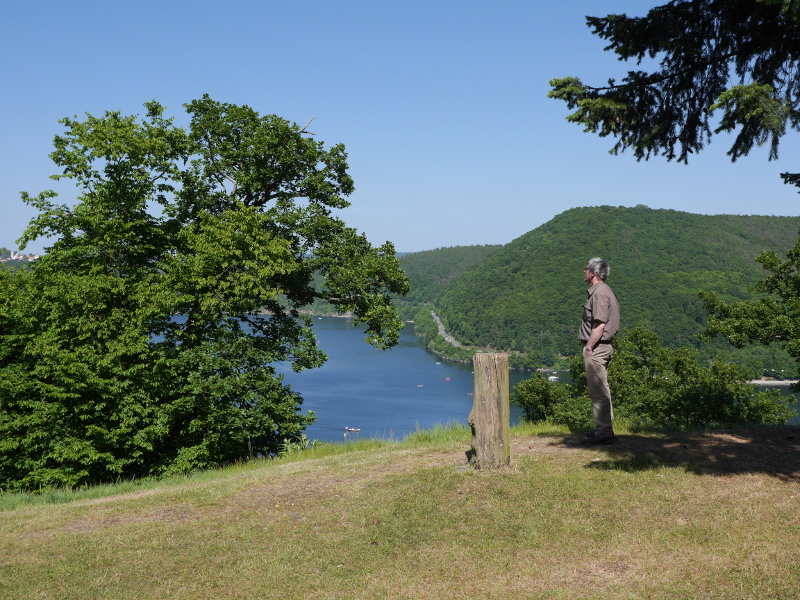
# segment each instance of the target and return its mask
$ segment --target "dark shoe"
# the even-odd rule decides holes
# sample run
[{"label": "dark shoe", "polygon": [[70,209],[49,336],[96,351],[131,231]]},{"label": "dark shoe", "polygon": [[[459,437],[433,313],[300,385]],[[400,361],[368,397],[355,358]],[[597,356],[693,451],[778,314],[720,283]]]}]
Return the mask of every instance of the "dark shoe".
[{"label": "dark shoe", "polygon": [[589,431],[591,432],[585,432],[583,436],[583,438],[591,438],[595,437],[595,432],[593,431]]},{"label": "dark shoe", "polygon": [[593,434],[592,433],[592,437],[588,436],[582,439],[580,443],[583,445],[593,445],[610,444],[614,443],[616,439],[614,435],[600,437]]}]

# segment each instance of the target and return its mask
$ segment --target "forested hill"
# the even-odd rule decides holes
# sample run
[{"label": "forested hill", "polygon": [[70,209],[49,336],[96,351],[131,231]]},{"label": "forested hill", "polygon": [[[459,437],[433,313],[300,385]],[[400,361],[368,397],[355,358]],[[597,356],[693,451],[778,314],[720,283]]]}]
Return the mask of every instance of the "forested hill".
[{"label": "forested hill", "polygon": [[416,306],[426,303],[435,302],[451,282],[464,272],[484,260],[504,246],[501,245],[476,245],[439,248],[434,250],[409,253],[400,257],[401,264],[413,285],[412,290],[402,299],[402,303],[410,304]]},{"label": "forested hill", "polygon": [[633,208],[607,206],[571,209],[504,246],[455,278],[435,301],[436,309],[450,332],[463,343],[528,353],[538,364],[552,364],[558,354],[567,355],[577,352],[576,331],[586,293],[582,270],[590,257],[599,256],[607,260],[612,268],[608,281],[620,299],[623,329],[642,322],[658,332],[669,346],[694,345],[707,317],[697,292],[716,290],[728,298],[749,298],[748,286],[764,276],[762,268],[753,260],[764,248],[782,252],[791,246],[800,231],[800,217],[736,216],[728,215],[706,216],[668,210],[654,210],[641,205]]}]

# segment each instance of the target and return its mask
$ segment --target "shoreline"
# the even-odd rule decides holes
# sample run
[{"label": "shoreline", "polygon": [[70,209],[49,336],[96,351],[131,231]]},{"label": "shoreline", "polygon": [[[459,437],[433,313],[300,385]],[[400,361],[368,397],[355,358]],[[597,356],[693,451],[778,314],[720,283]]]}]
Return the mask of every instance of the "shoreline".
[{"label": "shoreline", "polygon": [[[767,386],[786,387],[799,383],[797,379],[782,380],[764,379],[754,379],[746,382],[752,385]],[[434,320],[438,326],[440,335],[454,347],[463,347],[460,343],[445,332],[443,325],[434,311],[431,311]],[[319,313],[300,311],[312,317],[354,318],[353,312],[341,313],[336,313],[327,315]],[[541,367],[534,369],[516,369],[512,366],[511,369],[516,370],[547,373],[569,372],[569,369],[556,369],[548,367]],[[431,349],[427,350],[443,359],[468,365],[468,361],[462,361],[449,358]],[[413,320],[403,321],[409,324],[414,324]]]}]

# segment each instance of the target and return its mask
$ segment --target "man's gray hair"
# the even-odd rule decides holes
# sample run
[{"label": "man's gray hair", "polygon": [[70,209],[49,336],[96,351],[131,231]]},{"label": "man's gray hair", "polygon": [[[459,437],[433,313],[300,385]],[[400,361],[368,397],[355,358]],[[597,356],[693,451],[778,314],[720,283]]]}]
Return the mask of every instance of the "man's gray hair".
[{"label": "man's gray hair", "polygon": [[610,273],[610,267],[607,262],[602,259],[598,257],[590,258],[588,265],[590,270],[597,274],[599,278],[604,282]]}]

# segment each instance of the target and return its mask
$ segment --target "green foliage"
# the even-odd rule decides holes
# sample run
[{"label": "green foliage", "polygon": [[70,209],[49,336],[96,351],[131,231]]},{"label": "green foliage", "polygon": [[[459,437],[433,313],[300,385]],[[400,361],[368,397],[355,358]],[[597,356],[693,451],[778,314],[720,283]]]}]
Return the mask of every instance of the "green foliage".
[{"label": "green foliage", "polygon": [[552,383],[538,370],[529,379],[519,382],[514,388],[511,400],[522,408],[526,419],[533,422],[544,420],[552,417],[554,407],[565,402],[571,395],[571,390],[568,385],[559,383]]},{"label": "green foliage", "polygon": [[754,145],[761,146],[770,143],[770,158],[777,158],[779,140],[785,134],[787,123],[790,118],[797,119],[796,115],[792,115],[792,108],[784,99],[776,98],[775,91],[771,85],[753,83],[746,85],[737,85],[721,93],[717,102],[710,107],[711,112],[722,108],[724,112],[714,133],[726,132],[733,133],[738,127],[742,128],[735,143],[728,153],[734,160],[748,154]]},{"label": "green foliage", "polygon": [[299,453],[316,447],[318,442],[315,440],[311,441],[305,434],[302,434],[295,439],[285,438],[281,444],[278,454],[282,456]]},{"label": "green foliage", "polygon": [[[656,334],[638,325],[618,340],[609,370],[609,383],[612,391],[615,416],[631,424],[655,427],[686,427],[693,428],[724,424],[784,424],[795,414],[778,390],[760,391],[747,382],[751,375],[749,371],[731,363],[718,360],[704,361],[695,350],[687,348],[667,349]],[[511,398],[524,409],[527,420],[546,420],[578,430],[592,424],[591,403],[587,397],[581,357],[575,357],[571,371],[576,384],[551,383],[539,373],[516,385]]]},{"label": "green foliage", "polygon": [[404,304],[408,303],[416,307],[428,303],[436,304],[439,296],[453,280],[502,248],[502,245],[477,245],[442,248],[407,254],[400,258],[400,263],[410,282],[412,287],[411,291],[400,301]]},{"label": "green foliage", "polygon": [[588,396],[571,396],[565,399],[564,402],[554,405],[550,419],[555,424],[565,425],[570,431],[590,431],[594,429],[593,413],[591,401]]},{"label": "green foliage", "polygon": [[800,365],[800,278],[798,274],[800,267],[800,238],[786,254],[786,260],[782,260],[775,251],[763,251],[756,260],[770,273],[766,278],[756,283],[752,288],[765,296],[756,299],[731,302],[724,301],[719,294],[711,293],[700,294],[710,315],[706,332],[708,336],[720,335],[725,337],[732,345],[739,347],[755,342],[765,345],[779,343],[796,362]]},{"label": "green foliage", "polygon": [[715,110],[722,109],[723,115],[714,133],[738,131],[729,153],[733,160],[745,155],[756,145],[770,144],[770,158],[776,158],[780,139],[788,128],[800,129],[800,82],[795,74],[800,62],[800,11],[795,0],[674,0],[650,10],[642,17],[630,17],[624,14],[585,18],[593,33],[609,43],[605,49],[615,52],[621,60],[659,60],[658,67],[650,71],[629,71],[619,84],[613,78],[603,87],[590,87],[576,77],[552,79],[549,97],[565,101],[574,112],[566,119],[584,126],[585,131],[618,138],[611,153],[630,150],[638,160],[660,155],[686,163],[690,154],[700,151],[712,136],[710,121]]},{"label": "green foliage", "polygon": [[747,382],[753,375],[750,371],[734,364],[715,359],[708,362],[701,360],[696,351],[690,348],[670,349],[664,347],[656,334],[641,327],[636,327],[620,340],[609,373],[609,383],[612,389],[616,415],[635,423],[699,427],[716,424],[786,424],[787,419],[794,415],[778,390],[759,391]]},{"label": "green foliage", "polygon": [[353,190],[343,146],[328,148],[306,137],[302,129],[273,115],[263,117],[248,107],[217,103],[206,96],[186,106],[192,118],[188,131],[175,127],[158,103],[148,102],[145,120],[109,112],[102,117],[62,120],[67,132],[56,137],[52,159],[63,171],[57,178],[73,179],[81,192],[75,207],[54,205],[52,192],[22,198],[40,211],[25,233],[25,243],[43,235],[57,239],[46,255],[26,272],[0,272],[0,303],[5,309],[0,349],[0,485],[4,488],[68,487],[123,478],[161,476],[277,453],[288,444],[302,443],[303,431],[315,415],[298,413],[303,398],[283,383],[272,365],[289,361],[296,370],[317,367],[325,360],[301,311],[319,297],[367,324],[367,341],[382,349],[395,344],[403,324],[390,300],[409,288],[389,242],[376,249],[331,213],[348,205],[344,197]]}]

